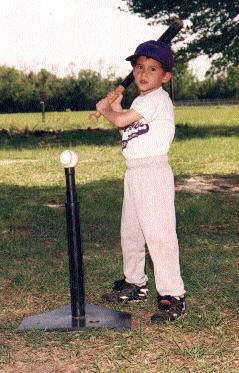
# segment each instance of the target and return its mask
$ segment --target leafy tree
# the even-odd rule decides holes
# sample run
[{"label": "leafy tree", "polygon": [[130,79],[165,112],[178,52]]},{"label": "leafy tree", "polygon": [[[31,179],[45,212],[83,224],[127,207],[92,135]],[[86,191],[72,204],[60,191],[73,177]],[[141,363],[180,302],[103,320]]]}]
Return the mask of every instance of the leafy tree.
[{"label": "leafy tree", "polygon": [[215,76],[209,75],[206,79],[199,83],[198,96],[199,99],[213,99],[217,98],[221,99],[228,98],[239,98],[239,67],[231,67],[227,72],[223,72]]},{"label": "leafy tree", "polygon": [[231,91],[230,97],[237,98],[239,98],[239,66],[231,66],[225,74],[225,78],[227,85],[227,91]]},{"label": "leafy tree", "polygon": [[0,105],[0,110],[3,112],[12,112],[16,110],[17,108],[17,104],[16,104],[24,88],[22,83],[21,80],[21,74],[17,69],[4,66],[0,66],[0,96],[1,100]]},{"label": "leafy tree", "polygon": [[173,91],[174,100],[189,100],[196,99],[198,96],[198,87],[199,89],[198,83],[199,83],[197,79],[194,75],[188,68],[188,67],[187,63],[180,62],[174,65],[172,77]]},{"label": "leafy tree", "polygon": [[52,100],[55,96],[58,96],[59,92],[62,88],[61,79],[59,78],[54,74],[50,72],[49,72],[45,69],[41,69],[39,73],[37,75],[36,73],[35,82],[40,94],[40,99],[44,101],[48,107],[48,110],[52,110],[54,109],[51,104]]},{"label": "leafy tree", "polygon": [[231,66],[239,66],[239,2],[231,0],[163,0],[159,1],[153,0],[122,0],[126,3],[130,11],[148,19],[151,19],[152,23],[156,23],[169,24],[174,17],[189,21],[184,31],[180,33],[180,37],[176,40],[184,39],[186,35],[187,45],[179,50],[178,55],[185,60],[189,60],[203,54],[213,58],[213,62],[214,70],[219,71],[227,68]]},{"label": "leafy tree", "polygon": [[[80,70],[78,75],[73,75],[62,78],[58,77],[47,70],[42,70],[38,73],[21,71],[5,66],[0,66],[0,112],[4,113],[21,112],[33,112],[40,111],[40,101],[44,99],[47,111],[63,111],[67,109],[76,110],[94,110],[96,102],[106,95],[108,91],[115,88],[121,83],[123,79],[119,77],[115,77],[115,73],[108,76],[104,77],[98,72],[90,70]],[[239,67],[231,67],[226,71],[214,76],[208,75],[204,82],[199,82],[188,68],[187,63],[180,62],[175,64],[173,74],[174,100],[179,100],[199,98],[226,98],[239,97]],[[125,91],[122,104],[124,108],[129,108],[133,100],[138,94],[138,90],[135,84],[131,84],[129,88]],[[169,83],[164,89],[170,91]]]},{"label": "leafy tree", "polygon": [[112,81],[102,77],[100,73],[92,70],[87,69],[85,70],[80,70],[76,84],[75,91],[76,98],[78,107],[78,109],[83,110],[90,110],[95,108],[96,102],[106,95],[108,91],[114,87],[114,83]]}]

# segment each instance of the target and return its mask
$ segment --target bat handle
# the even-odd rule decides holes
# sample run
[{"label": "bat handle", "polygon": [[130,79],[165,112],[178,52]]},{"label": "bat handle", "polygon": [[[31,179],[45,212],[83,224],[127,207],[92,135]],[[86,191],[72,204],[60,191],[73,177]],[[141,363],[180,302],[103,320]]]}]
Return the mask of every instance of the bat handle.
[{"label": "bat handle", "polygon": [[[126,88],[121,85],[119,85],[115,90],[115,94],[109,101],[110,105],[112,103],[118,98],[119,94],[123,93],[125,89]],[[96,123],[100,117],[101,115],[101,113],[97,111],[93,114],[89,115],[89,118],[91,122]]]},{"label": "bat handle", "polygon": [[101,115],[101,113],[97,111],[93,114],[90,114],[89,116],[89,120],[94,123],[96,123],[100,117]]}]

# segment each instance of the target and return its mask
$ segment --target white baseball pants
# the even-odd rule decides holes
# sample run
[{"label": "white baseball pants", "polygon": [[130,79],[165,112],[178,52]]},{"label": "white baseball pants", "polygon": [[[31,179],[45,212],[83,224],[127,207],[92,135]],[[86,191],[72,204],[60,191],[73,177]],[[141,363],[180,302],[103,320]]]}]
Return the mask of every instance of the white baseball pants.
[{"label": "white baseball pants", "polygon": [[145,244],[146,244],[153,263],[156,288],[160,295],[182,296],[185,292],[182,278],[180,272],[178,240],[177,241],[174,199],[175,192],[174,187],[174,177],[170,166],[168,163],[168,155],[136,159],[131,159],[126,161],[127,167],[124,184],[124,198],[122,211],[121,228],[121,241],[123,257],[123,269],[126,282],[141,286],[145,285],[148,279],[145,273]]}]

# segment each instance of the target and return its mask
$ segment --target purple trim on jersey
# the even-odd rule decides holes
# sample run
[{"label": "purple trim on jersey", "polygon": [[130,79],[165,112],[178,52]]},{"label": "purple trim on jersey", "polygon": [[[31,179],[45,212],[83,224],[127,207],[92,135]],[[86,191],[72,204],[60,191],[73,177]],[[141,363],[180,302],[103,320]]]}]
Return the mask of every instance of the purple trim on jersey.
[{"label": "purple trim on jersey", "polygon": [[133,139],[148,132],[149,130],[149,126],[147,123],[145,124],[141,122],[140,121],[136,121],[124,128],[124,132],[131,132],[129,135],[127,140],[123,140],[122,143],[122,150],[124,150],[127,146],[128,142]]}]

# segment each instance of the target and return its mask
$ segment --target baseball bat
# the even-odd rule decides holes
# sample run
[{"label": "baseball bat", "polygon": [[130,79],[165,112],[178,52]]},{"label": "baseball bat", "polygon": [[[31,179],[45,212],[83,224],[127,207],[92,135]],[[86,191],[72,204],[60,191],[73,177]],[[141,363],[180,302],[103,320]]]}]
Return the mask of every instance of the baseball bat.
[{"label": "baseball bat", "polygon": [[[158,40],[159,41],[169,44],[171,41],[178,33],[182,28],[183,26],[183,21],[179,19],[176,19],[165,31],[160,37]],[[115,90],[115,94],[114,97],[109,100],[110,104],[114,102],[118,96],[119,94],[123,93],[134,80],[133,71],[133,69],[129,74],[121,83]],[[90,115],[89,118],[92,122],[96,123],[101,115],[101,113],[97,111],[95,113]]]}]

